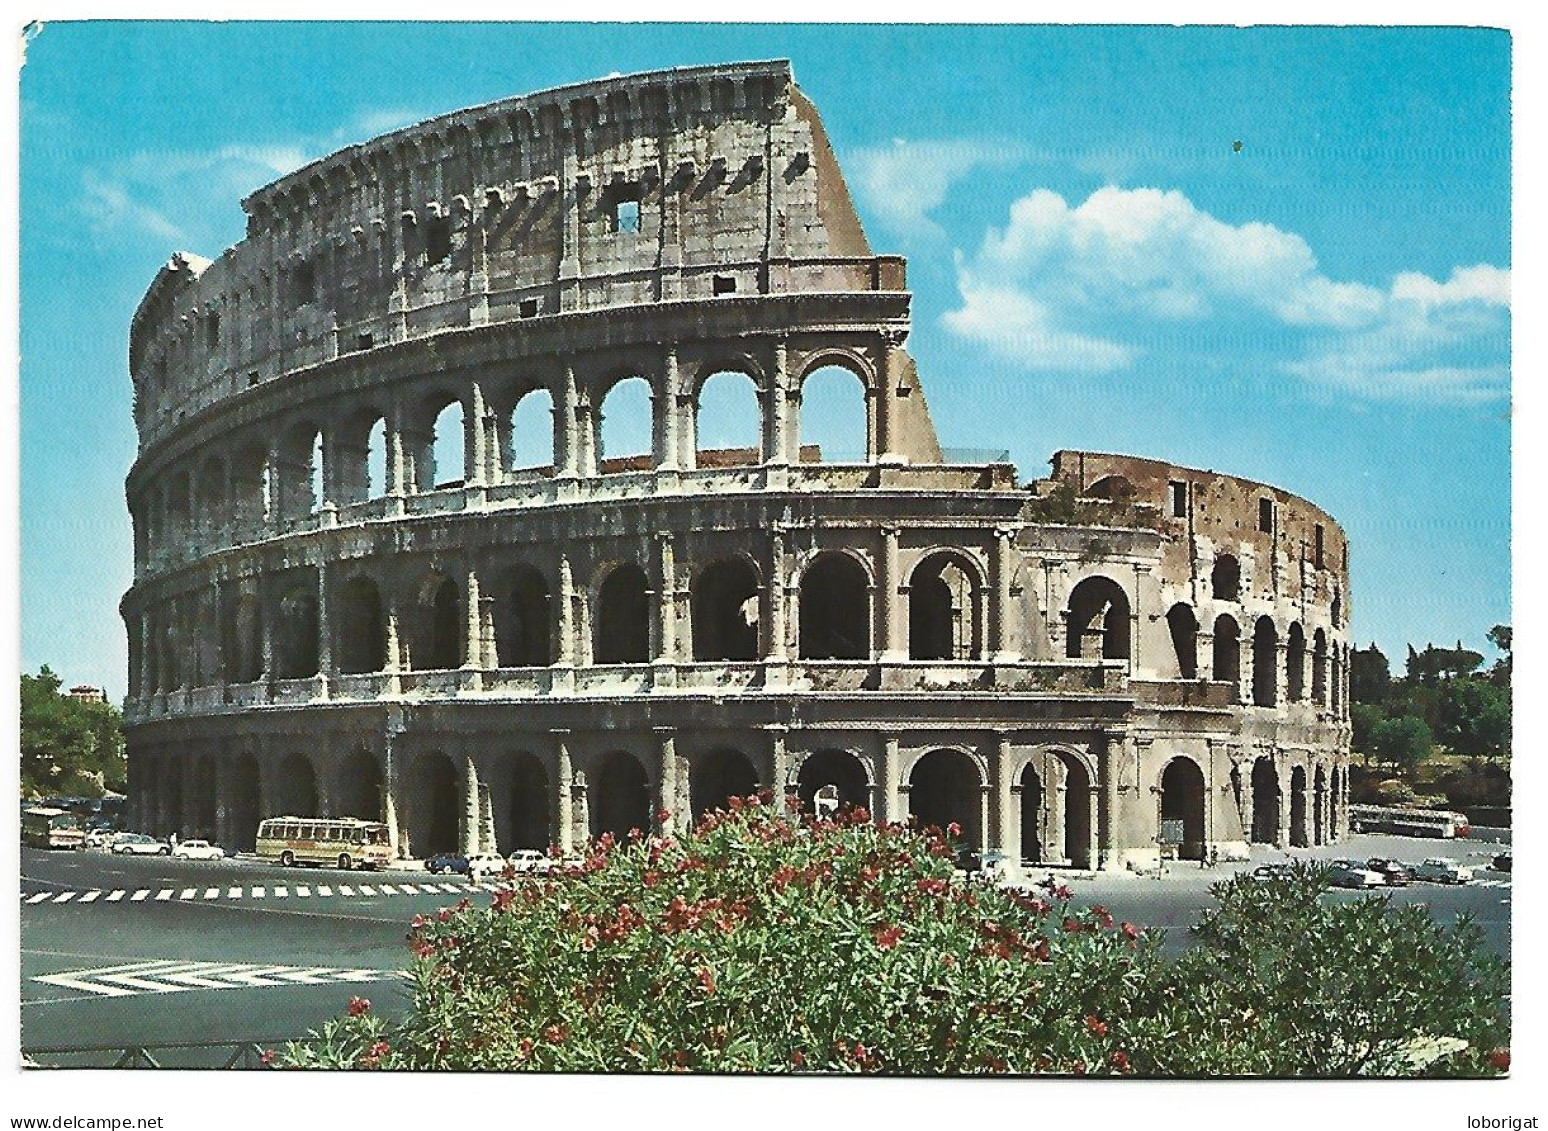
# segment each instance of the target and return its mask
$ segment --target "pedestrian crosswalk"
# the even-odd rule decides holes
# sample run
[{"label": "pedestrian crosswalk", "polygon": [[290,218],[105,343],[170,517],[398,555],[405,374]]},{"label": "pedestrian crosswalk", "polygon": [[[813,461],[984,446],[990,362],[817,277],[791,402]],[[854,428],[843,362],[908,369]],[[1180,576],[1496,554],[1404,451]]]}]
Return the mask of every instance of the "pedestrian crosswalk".
[{"label": "pedestrian crosswalk", "polygon": [[494,891],[501,885],[490,882],[459,882],[432,881],[414,883],[336,884],[278,884],[126,889],[50,890],[21,895],[22,903],[27,905],[72,903],[78,905],[98,903],[138,902],[207,902],[226,901],[359,898],[372,898],[377,896],[463,894]]},{"label": "pedestrian crosswalk", "polygon": [[101,997],[122,997],[140,994],[182,992],[199,989],[243,989],[305,985],[375,982],[408,976],[401,971],[328,967],[305,967],[243,963],[154,960],[120,965],[64,971],[33,977],[33,982]]}]

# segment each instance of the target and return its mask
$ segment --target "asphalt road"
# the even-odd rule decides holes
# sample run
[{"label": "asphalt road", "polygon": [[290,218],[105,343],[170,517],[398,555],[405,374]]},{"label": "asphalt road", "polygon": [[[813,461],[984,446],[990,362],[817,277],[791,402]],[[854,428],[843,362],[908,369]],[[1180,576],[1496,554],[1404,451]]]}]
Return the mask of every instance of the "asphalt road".
[{"label": "asphalt road", "polygon": [[[247,859],[208,862],[22,849],[21,899],[21,1002],[24,1049],[251,1042],[266,1046],[303,1035],[343,1012],[351,995],[367,996],[378,1011],[395,1015],[407,1004],[405,936],[411,916],[448,905],[465,895],[488,900],[460,878],[433,877],[422,870],[351,873],[317,869],[284,869]],[[1388,893],[1397,902],[1423,902],[1442,923],[1468,911],[1483,931],[1487,950],[1509,957],[1511,877],[1486,868],[1499,845],[1469,841],[1443,842],[1363,835],[1317,849],[1255,849],[1249,864],[1172,864],[1164,876],[1052,874],[1074,890],[1076,902],[1104,904],[1117,918],[1165,931],[1170,952],[1189,945],[1188,927],[1212,901],[1208,887],[1244,867],[1279,859],[1390,856],[1415,862],[1429,856],[1448,856],[1477,868],[1475,883],[1457,888],[1422,883]],[[210,1054],[162,1053],[164,1063],[208,1063]],[[78,1058],[50,1056],[43,1063],[82,1063]],[[1333,892],[1328,898],[1359,899],[1356,892]]]}]

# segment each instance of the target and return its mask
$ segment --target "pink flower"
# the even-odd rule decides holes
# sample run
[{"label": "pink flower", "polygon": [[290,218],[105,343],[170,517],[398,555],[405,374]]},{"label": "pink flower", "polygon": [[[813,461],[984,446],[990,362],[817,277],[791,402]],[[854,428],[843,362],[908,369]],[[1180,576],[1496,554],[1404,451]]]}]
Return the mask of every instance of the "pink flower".
[{"label": "pink flower", "polygon": [[1085,1024],[1088,1030],[1098,1037],[1102,1037],[1106,1035],[1108,1030],[1107,1024],[1094,1015],[1087,1015],[1085,1018]]},{"label": "pink flower", "polygon": [[277,1059],[277,1054],[274,1049],[266,1049],[260,1054],[259,1061],[263,1067],[272,1067],[275,1063]]},{"label": "pink flower", "polygon": [[954,838],[959,838],[962,833],[962,828],[958,822],[953,821],[948,824],[946,831],[949,837]]},{"label": "pink flower", "polygon": [[873,931],[873,940],[878,949],[884,950],[889,949],[896,945],[904,933],[901,927],[889,924],[877,927]]},{"label": "pink flower", "polygon": [[349,1016],[354,1017],[358,1017],[363,1015],[371,1010],[371,1004],[369,1000],[356,996],[350,999],[347,1011]]}]

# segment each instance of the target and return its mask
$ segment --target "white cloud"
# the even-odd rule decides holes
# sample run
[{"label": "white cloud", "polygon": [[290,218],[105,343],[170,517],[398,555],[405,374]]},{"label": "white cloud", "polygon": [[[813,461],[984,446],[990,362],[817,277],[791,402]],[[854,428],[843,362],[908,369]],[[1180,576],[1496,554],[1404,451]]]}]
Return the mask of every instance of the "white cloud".
[{"label": "white cloud", "polygon": [[1413,271],[1399,274],[1388,289],[1326,277],[1304,238],[1262,222],[1231,225],[1200,210],[1180,191],[1106,187],[1075,207],[1054,192],[1039,188],[1013,203],[1006,226],[988,231],[974,254],[959,258],[960,307],[944,316],[949,329],[1031,369],[1104,372],[1132,365],[1164,330],[1172,339],[1187,326],[1196,337],[1259,329],[1287,350],[1279,369],[1305,379],[1374,397],[1473,401],[1502,395],[1507,387],[1509,271],[1487,265],[1456,269],[1445,283]]},{"label": "white cloud", "polygon": [[93,228],[101,235],[130,227],[175,243],[183,240],[183,232],[161,213],[133,198],[123,184],[104,178],[89,169],[82,174],[82,211]]},{"label": "white cloud", "polygon": [[983,167],[1006,167],[1040,158],[1041,154],[1025,142],[1014,139],[960,139],[913,141],[898,138],[887,146],[858,149],[844,158],[848,178],[883,224],[898,234],[944,238],[944,231],[928,214],[943,203],[953,185]]}]

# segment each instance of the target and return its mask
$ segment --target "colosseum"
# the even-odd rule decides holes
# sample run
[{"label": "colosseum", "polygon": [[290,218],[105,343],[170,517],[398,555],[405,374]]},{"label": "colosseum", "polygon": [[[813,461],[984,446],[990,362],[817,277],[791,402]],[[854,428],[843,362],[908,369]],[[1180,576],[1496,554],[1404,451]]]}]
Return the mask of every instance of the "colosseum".
[{"label": "colosseum", "polygon": [[[901,257],[873,253],[815,108],[780,61],[662,71],[571,86],[454,113],[339,151],[248,196],[246,238],[213,261],[180,251],[158,273],[134,316],[129,350],[140,449],[126,482],[135,531],[135,578],[121,605],[131,647],[127,721],[132,816],[141,828],[251,847],[262,815],[351,815],[386,821],[398,854],[576,845],[607,830],[662,829],[754,789],[865,805],[878,819],[960,823],[965,841],[1034,865],[1149,870],[1164,856],[1242,858],[1249,843],[1324,844],[1347,828],[1349,554],[1343,529],[1314,504],[1262,483],[1139,457],[1058,450],[1048,476],[1024,481],[1005,457],[942,449],[907,342],[911,301]],[[819,384],[854,413],[856,451],[825,450],[805,417]],[[743,409],[750,442],[726,447],[700,426],[711,393]],[[650,437],[633,453],[603,440],[607,418]]]}]

